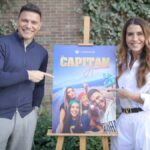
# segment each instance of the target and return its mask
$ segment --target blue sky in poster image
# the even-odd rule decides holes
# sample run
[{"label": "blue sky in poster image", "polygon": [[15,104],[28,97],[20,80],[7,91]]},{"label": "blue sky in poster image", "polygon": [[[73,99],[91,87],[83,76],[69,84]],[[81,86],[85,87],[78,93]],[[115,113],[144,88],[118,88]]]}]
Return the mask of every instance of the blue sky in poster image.
[{"label": "blue sky in poster image", "polygon": [[[83,46],[65,45],[55,45],[54,48],[54,56],[53,71],[54,76],[53,85],[53,90],[56,89],[66,87],[71,85],[75,85],[77,84],[86,82],[86,83],[103,79],[106,75],[107,77],[106,73],[114,76],[115,78],[116,74],[116,66],[115,61],[116,63],[116,58],[115,54],[116,46]],[[63,67],[60,65],[60,61],[62,57],[68,58],[72,56],[73,60],[78,57],[85,58],[85,57],[96,58],[100,58],[102,61],[102,58],[110,58],[110,63],[109,67],[104,68],[100,67],[90,67],[83,65],[76,66],[70,67]],[[66,60],[65,63],[67,62]]]}]

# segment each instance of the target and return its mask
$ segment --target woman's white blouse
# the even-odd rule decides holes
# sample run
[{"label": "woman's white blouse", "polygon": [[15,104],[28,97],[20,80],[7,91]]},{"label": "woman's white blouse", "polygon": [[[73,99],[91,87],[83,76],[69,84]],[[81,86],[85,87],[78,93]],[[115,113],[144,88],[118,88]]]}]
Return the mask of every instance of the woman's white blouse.
[{"label": "woman's white blouse", "polygon": [[136,60],[133,65],[131,69],[129,68],[129,64],[127,70],[124,72],[118,80],[118,84],[119,88],[123,88],[128,90],[132,92],[140,94],[140,95],[144,102],[144,104],[140,104],[130,99],[122,98],[120,98],[120,104],[122,108],[131,108],[140,107],[145,111],[146,111],[150,110],[150,73],[147,74],[147,81],[145,85],[141,88],[138,88],[137,86],[136,75],[137,69],[139,65],[139,60]]}]

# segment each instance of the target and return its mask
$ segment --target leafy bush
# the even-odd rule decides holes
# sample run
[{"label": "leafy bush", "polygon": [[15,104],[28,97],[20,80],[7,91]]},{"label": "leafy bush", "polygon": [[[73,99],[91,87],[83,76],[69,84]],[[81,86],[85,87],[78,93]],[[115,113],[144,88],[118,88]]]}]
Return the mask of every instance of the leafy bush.
[{"label": "leafy bush", "polygon": [[[0,36],[2,35],[6,35],[11,33],[12,32],[16,30],[16,25],[17,27],[15,20],[11,19],[7,22],[5,24],[4,22],[0,22]],[[12,1],[14,0],[8,1],[10,0],[0,0],[0,16],[1,16],[5,15],[6,12],[10,12],[14,13],[13,8],[15,7],[12,7],[16,4]]]},{"label": "leafy bush", "polygon": [[125,22],[130,18],[136,16],[138,16],[150,21],[150,1],[148,0],[135,0],[131,1],[117,0],[84,0],[83,7],[82,6],[83,12],[83,14],[86,15],[90,16],[91,20],[91,33],[90,31],[91,40],[94,44],[107,45],[112,44],[110,45],[115,45],[119,43],[120,39],[121,31]]},{"label": "leafy bush", "polygon": [[16,24],[14,20],[10,20],[10,21],[7,22],[9,23],[1,25],[0,28],[0,35],[6,35],[16,30]]},{"label": "leafy bush", "polygon": [[103,150],[101,141],[100,137],[88,137],[87,140],[87,150],[102,150],[102,148]]}]

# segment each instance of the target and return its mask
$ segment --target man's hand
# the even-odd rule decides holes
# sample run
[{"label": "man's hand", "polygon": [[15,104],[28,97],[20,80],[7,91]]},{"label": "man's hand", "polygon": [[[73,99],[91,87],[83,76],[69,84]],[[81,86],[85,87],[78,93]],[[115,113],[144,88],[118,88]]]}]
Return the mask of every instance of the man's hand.
[{"label": "man's hand", "polygon": [[37,70],[27,70],[29,80],[33,82],[37,83],[44,79],[45,75],[46,76],[53,78],[53,76],[51,74],[47,73]]}]

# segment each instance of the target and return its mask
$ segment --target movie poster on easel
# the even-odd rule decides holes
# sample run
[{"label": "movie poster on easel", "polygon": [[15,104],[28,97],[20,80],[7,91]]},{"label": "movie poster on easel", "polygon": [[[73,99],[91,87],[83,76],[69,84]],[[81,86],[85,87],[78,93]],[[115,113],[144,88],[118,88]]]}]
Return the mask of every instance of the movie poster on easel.
[{"label": "movie poster on easel", "polygon": [[109,89],[115,87],[116,87],[116,58],[115,54],[116,46],[87,46],[65,45],[55,45],[54,48],[54,53],[53,74],[54,74],[52,94],[52,133],[95,133],[116,132],[116,93],[110,92]]}]

